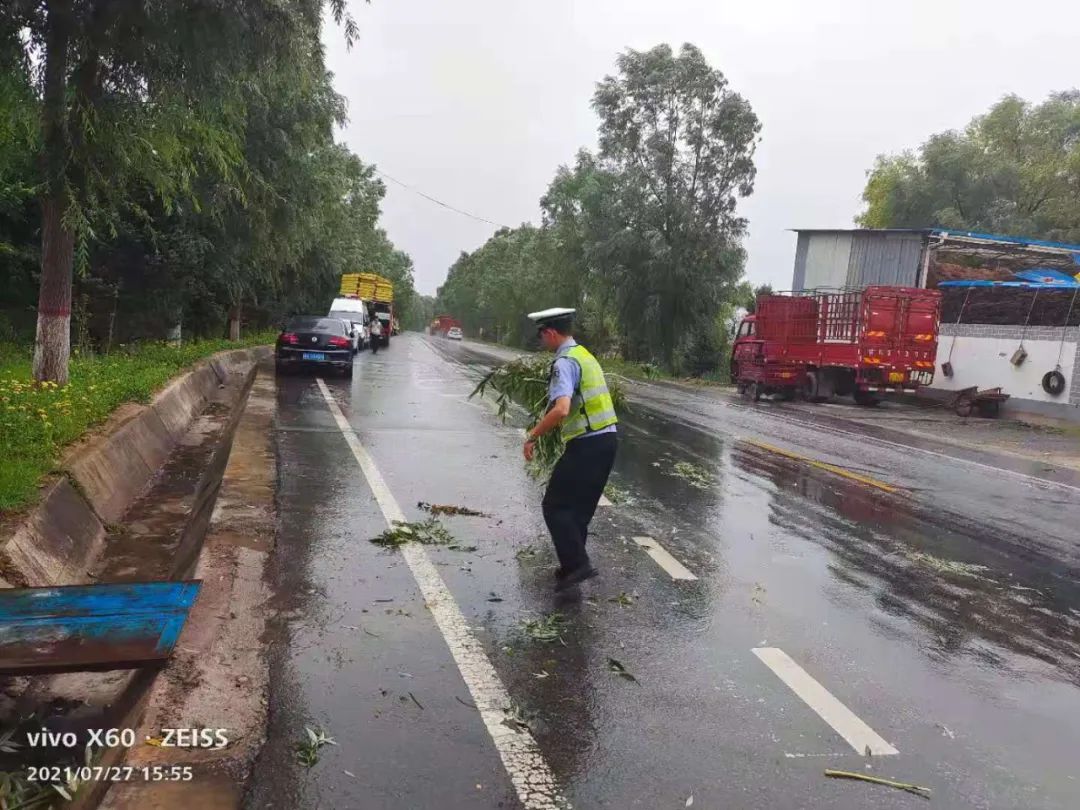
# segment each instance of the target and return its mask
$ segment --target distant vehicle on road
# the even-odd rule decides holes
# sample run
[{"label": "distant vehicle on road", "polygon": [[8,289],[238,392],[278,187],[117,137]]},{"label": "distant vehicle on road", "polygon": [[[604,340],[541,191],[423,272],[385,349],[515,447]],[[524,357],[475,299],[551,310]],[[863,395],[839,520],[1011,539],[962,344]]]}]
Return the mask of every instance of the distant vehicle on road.
[{"label": "distant vehicle on road", "polygon": [[463,333],[461,328],[456,326],[450,328],[447,332],[447,338],[454,340],[463,340]]},{"label": "distant vehicle on road", "polygon": [[356,350],[358,351],[368,346],[369,334],[369,319],[367,306],[365,302],[359,298],[341,297],[334,299],[329,312],[330,316],[344,319],[350,322],[352,331],[356,339]]},{"label": "distant vehicle on road", "polygon": [[398,333],[398,322],[394,315],[393,300],[393,283],[387,279],[372,273],[344,274],[341,279],[340,297],[361,300],[365,306],[369,323],[371,318],[378,318],[384,327],[380,345],[388,347],[391,335]]},{"label": "distant vehicle on road", "polygon": [[347,322],[340,319],[322,316],[298,316],[290,319],[277,339],[275,351],[275,365],[278,372],[303,367],[341,371],[345,377],[351,377],[353,370],[353,339]]},{"label": "distant vehicle on road", "polygon": [[816,291],[760,295],[757,300],[755,314],[746,316],[738,328],[731,355],[731,376],[742,394],[756,401],[763,395],[776,394],[789,400],[801,393],[808,401],[823,402],[835,395],[852,395],[858,405],[875,406],[883,393],[912,393],[933,381],[937,346],[941,295],[935,290],[872,285],[861,291],[822,292]]},{"label": "distant vehicle on road", "polygon": [[462,325],[460,321],[448,315],[437,315],[430,325],[429,331],[432,336],[449,337],[449,333],[451,329],[456,328],[460,331]]}]

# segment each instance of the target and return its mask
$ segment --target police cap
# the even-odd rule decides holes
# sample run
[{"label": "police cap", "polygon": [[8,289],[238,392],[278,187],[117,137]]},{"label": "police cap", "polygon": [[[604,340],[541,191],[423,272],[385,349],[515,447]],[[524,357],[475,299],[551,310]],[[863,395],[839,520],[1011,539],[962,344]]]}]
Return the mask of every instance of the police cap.
[{"label": "police cap", "polygon": [[572,325],[576,309],[556,307],[529,313],[528,318],[536,323],[538,329],[553,328],[562,333],[566,333]]}]

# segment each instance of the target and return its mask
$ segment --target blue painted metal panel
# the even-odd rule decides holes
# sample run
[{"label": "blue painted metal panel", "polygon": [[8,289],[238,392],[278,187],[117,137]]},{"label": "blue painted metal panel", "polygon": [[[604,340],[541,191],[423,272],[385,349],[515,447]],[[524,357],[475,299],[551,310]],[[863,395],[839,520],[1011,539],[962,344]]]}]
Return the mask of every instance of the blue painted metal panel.
[{"label": "blue painted metal panel", "polygon": [[[944,229],[932,229],[932,233],[938,235],[969,238],[1026,246],[1042,247],[1067,251],[1080,255],[1080,245],[1019,237]],[[1074,260],[1080,265],[1080,256],[1074,256]]]},{"label": "blue painted metal panel", "polygon": [[120,583],[42,588],[0,590],[0,673],[126,668],[169,658],[201,586],[199,581],[176,582]]},{"label": "blue painted metal panel", "polygon": [[1080,287],[1080,275],[1074,277],[1060,271],[1048,268],[1034,268],[1014,273],[1014,277],[1021,280],[1011,281],[984,279],[967,279],[938,282],[938,287],[992,287],[1021,288],[1042,290],[1049,289],[1075,289]]}]

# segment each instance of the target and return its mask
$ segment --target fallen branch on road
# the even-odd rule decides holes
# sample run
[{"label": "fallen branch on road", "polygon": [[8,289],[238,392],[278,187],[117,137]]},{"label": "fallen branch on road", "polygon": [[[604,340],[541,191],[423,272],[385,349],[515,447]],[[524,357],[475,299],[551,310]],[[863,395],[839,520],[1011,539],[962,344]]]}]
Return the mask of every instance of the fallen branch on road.
[{"label": "fallen branch on road", "polygon": [[436,516],[442,515],[461,516],[492,517],[483,512],[464,507],[449,505],[432,504],[422,501],[417,503],[417,508],[427,511]]},{"label": "fallen branch on road", "polygon": [[394,521],[393,526],[376,537],[370,539],[372,543],[388,547],[399,547],[410,542],[416,542],[427,545],[448,545],[454,543],[454,538],[450,533],[435,517],[416,523]]},{"label": "fallen branch on road", "polygon": [[827,777],[858,780],[887,786],[914,794],[926,799],[930,799],[931,789],[913,784],[855,772],[827,769],[823,772]]}]

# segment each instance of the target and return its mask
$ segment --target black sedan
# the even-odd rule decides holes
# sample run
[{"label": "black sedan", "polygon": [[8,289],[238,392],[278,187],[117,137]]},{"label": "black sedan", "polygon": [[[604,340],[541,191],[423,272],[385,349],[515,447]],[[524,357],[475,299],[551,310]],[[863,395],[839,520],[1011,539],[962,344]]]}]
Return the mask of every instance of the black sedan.
[{"label": "black sedan", "polygon": [[298,316],[290,319],[277,339],[275,354],[276,369],[280,371],[296,367],[330,368],[339,370],[347,377],[351,377],[353,368],[353,339],[345,322],[337,318],[321,316]]}]

